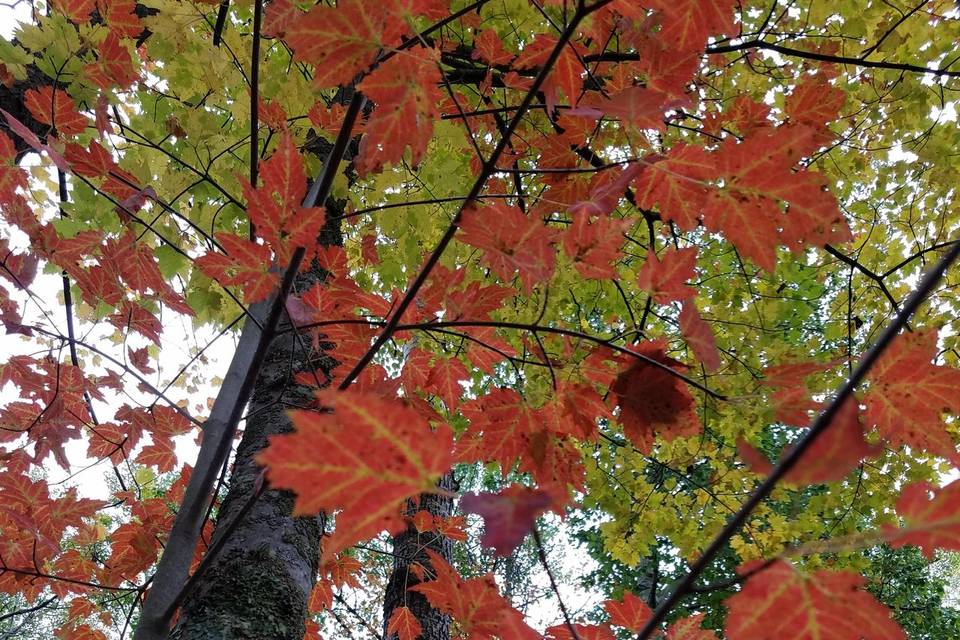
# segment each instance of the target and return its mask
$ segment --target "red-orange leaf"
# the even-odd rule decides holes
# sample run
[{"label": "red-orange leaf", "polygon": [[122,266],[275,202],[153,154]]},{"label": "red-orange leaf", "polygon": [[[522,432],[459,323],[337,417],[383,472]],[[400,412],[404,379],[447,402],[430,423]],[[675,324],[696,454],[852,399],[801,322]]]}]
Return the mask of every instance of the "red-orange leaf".
[{"label": "red-orange leaf", "polygon": [[422,631],[422,627],[412,610],[405,606],[394,608],[394,610],[387,624],[387,632],[388,640],[392,640],[394,634],[398,640],[415,640],[420,637]]},{"label": "red-orange leaf", "polygon": [[314,64],[314,81],[318,87],[326,88],[350,83],[357,74],[370,66],[381,48],[381,37],[391,15],[378,0],[341,0],[334,6],[318,4],[305,14],[291,19],[286,26],[286,42],[294,50],[296,59]]},{"label": "red-orange leaf", "polygon": [[539,218],[524,215],[517,207],[499,203],[489,206],[465,210],[460,225],[463,233],[460,237],[461,241],[484,250],[484,260],[503,281],[510,281],[518,271],[524,283],[525,291],[529,294],[535,284],[549,279],[553,275],[556,257],[553,244],[557,235],[556,231],[545,226]]},{"label": "red-orange leaf", "polygon": [[27,188],[27,173],[16,164],[16,152],[14,142],[4,133],[0,130],[0,203],[8,203],[13,200],[17,188]]},{"label": "red-orange leaf", "polygon": [[960,414],[960,369],[931,364],[937,353],[937,330],[927,330],[899,335],[869,373],[870,389],[864,399],[868,426],[875,426],[884,438],[896,445],[907,445],[955,460],[957,456],[956,445],[946,429],[941,416],[945,413]]},{"label": "red-orange leaf", "polygon": [[[576,105],[583,88],[584,65],[578,55],[573,43],[567,41],[541,88],[548,108],[551,112],[559,100],[561,90],[571,106]],[[543,66],[559,41],[555,37],[543,34],[537,34],[532,42],[525,47],[513,65],[517,70]]]},{"label": "red-orange leaf", "polygon": [[83,132],[89,124],[88,119],[77,111],[76,103],[70,96],[60,89],[55,89],[50,85],[45,85],[40,88],[27,90],[24,97],[24,102],[33,117],[40,122],[53,126],[61,133],[68,135],[73,135]]},{"label": "red-orange leaf", "polygon": [[52,6],[56,11],[65,15],[75,24],[81,24],[86,23],[95,7],[95,0],[51,0]]},{"label": "red-orange leaf", "polygon": [[705,614],[701,613],[675,621],[668,629],[667,636],[667,640],[716,640],[717,636],[715,632],[701,628],[701,624]]},{"label": "red-orange leaf", "polygon": [[864,589],[865,578],[852,572],[821,570],[809,575],[800,574],[789,562],[777,560],[748,579],[741,591],[726,600],[729,611],[726,626],[726,636],[739,640],[906,640],[906,636],[891,616],[891,612]]},{"label": "red-orange leaf", "polygon": [[508,601],[500,595],[492,575],[463,580],[457,573],[440,555],[430,549],[426,549],[435,579],[417,584],[409,589],[423,594],[433,607],[452,616],[466,636],[475,640],[490,640],[497,638],[515,640],[540,640],[540,635],[526,624],[521,613],[512,607]]},{"label": "red-orange leaf", "polygon": [[246,239],[231,234],[217,233],[216,238],[230,254],[211,252],[197,259],[196,264],[201,270],[224,286],[238,286],[242,288],[246,302],[251,303],[267,299],[278,286],[280,281],[279,274],[270,270],[271,262],[271,253],[268,247],[251,242]]},{"label": "red-orange leaf", "polygon": [[634,633],[638,633],[651,617],[652,612],[648,604],[630,591],[625,591],[621,601],[611,600],[605,601],[604,607],[610,616],[611,624],[622,627]]},{"label": "red-orange leaf", "polygon": [[894,547],[909,545],[919,545],[927,557],[933,559],[935,549],[960,550],[960,480],[956,480],[943,487],[937,488],[923,482],[911,484],[904,488],[896,505],[897,514],[905,521],[902,529],[890,531],[887,538]]},{"label": "red-orange leaf", "polygon": [[617,278],[617,271],[612,264],[622,255],[621,248],[624,242],[623,232],[632,224],[629,220],[614,220],[604,216],[593,218],[584,209],[573,212],[573,223],[563,234],[563,246],[565,251],[572,259],[577,270],[584,278],[600,279]]},{"label": "red-orange leaf", "polygon": [[438,85],[441,79],[438,52],[418,48],[393,57],[378,68],[360,83],[359,90],[377,105],[364,128],[364,135],[360,143],[357,167],[361,175],[381,170],[386,164],[400,162],[406,147],[411,148],[411,162],[415,167],[422,161],[433,133],[434,121],[440,116],[437,104],[442,96]]},{"label": "red-orange leaf", "polygon": [[[610,389],[615,396],[620,409],[619,419],[626,434],[640,451],[648,453],[652,450],[654,438],[657,434],[667,441],[679,436],[698,434],[701,429],[693,397],[682,381],[671,375],[662,368],[643,360],[636,359],[620,374]],[[646,343],[635,350],[639,353],[678,372],[685,366],[666,355],[661,343]]]},{"label": "red-orange leaf", "polygon": [[554,499],[549,493],[517,484],[513,484],[498,493],[467,494],[461,499],[460,506],[463,512],[481,515],[485,521],[484,533],[481,538],[481,543],[486,546],[493,547],[498,555],[507,556],[521,543],[526,535],[532,531],[537,518],[554,505]]},{"label": "red-orange leaf", "polygon": [[669,97],[662,92],[642,87],[631,86],[607,99],[598,94],[586,98],[574,109],[567,111],[568,115],[596,118],[602,116],[620,120],[627,125],[643,129],[665,131],[664,112],[668,105]]},{"label": "red-orange leaf", "polygon": [[372,392],[349,390],[345,392],[323,391],[317,396],[322,404],[333,409],[330,413],[302,410],[290,412],[295,432],[271,437],[269,447],[258,456],[258,461],[267,467],[267,477],[274,486],[296,491],[295,514],[306,515],[327,511],[342,510],[337,517],[336,531],[323,550],[325,555],[333,554],[384,529],[405,526],[399,509],[405,499],[433,488],[435,480],[450,468],[452,437],[447,427],[432,429],[423,416],[398,398],[385,397]]},{"label": "red-orange leaf", "polygon": [[[785,477],[783,481],[800,485],[840,481],[863,460],[878,453],[882,448],[868,444],[865,439],[858,405],[855,400],[848,400],[840,409],[827,429],[821,433],[804,455]],[[768,474],[773,468],[764,456],[744,440],[738,443],[739,454],[756,473]]]},{"label": "red-orange leaf", "polygon": [[691,247],[682,249],[670,249],[663,253],[662,258],[658,258],[652,250],[648,252],[647,258],[637,276],[637,285],[644,289],[652,294],[655,301],[660,304],[665,304],[671,301],[693,297],[696,293],[695,289],[685,283],[694,277],[697,257],[697,248]]},{"label": "red-orange leaf", "polygon": [[689,299],[683,303],[679,317],[679,326],[688,344],[707,371],[713,371],[719,368],[721,364],[720,354],[717,348],[715,338],[709,324],[702,319],[693,301]]}]

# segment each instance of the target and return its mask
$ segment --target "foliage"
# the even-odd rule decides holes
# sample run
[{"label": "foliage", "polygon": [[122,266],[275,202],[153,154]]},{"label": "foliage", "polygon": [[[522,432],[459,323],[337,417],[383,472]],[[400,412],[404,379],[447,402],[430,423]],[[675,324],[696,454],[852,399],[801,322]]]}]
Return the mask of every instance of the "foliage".
[{"label": "foliage", "polygon": [[[475,638],[609,638],[626,630],[645,638],[775,637],[900,638],[929,632],[885,592],[887,554],[916,576],[926,565],[913,551],[960,550],[960,481],[936,488],[958,458],[957,274],[920,285],[922,273],[949,265],[957,251],[955,59],[960,20],[953,2],[632,1],[340,0],[334,3],[63,0],[31,15],[0,48],[0,213],[2,217],[0,315],[11,344],[0,382],[14,393],[0,408],[0,589],[18,609],[53,599],[66,607],[58,637],[91,639],[128,633],[142,599],[144,628],[171,622],[163,597],[181,603],[187,571],[204,576],[218,486],[236,426],[273,337],[291,335],[314,368],[276,384],[311,388],[312,396],[288,410],[293,433],[274,435],[256,458],[265,469],[248,499],[255,502],[267,486],[295,492],[295,516],[322,515],[326,532],[307,636],[323,625],[352,626],[338,612],[353,591],[383,589],[385,568],[371,539],[405,530],[473,545],[480,524],[409,508],[449,470],[499,475],[461,510],[484,516],[483,542],[507,557],[530,533],[537,560],[551,572],[538,521],[547,510],[597,526],[589,545],[624,579],[650,555],[666,558],[678,581],[654,603],[621,581],[602,615],[586,622],[559,605],[553,626],[535,630],[482,563],[431,558],[410,566],[429,605],[453,618],[453,630]],[[184,354],[171,328],[180,323],[196,336],[225,332],[243,322],[234,362],[249,364],[215,382],[203,366],[204,344]],[[83,454],[114,466],[115,490],[95,501],[46,477],[88,464]],[[407,639],[426,628],[404,605],[379,622],[351,607],[352,621]],[[142,490],[137,464],[173,477],[163,495]],[[199,539],[167,544],[173,526],[199,517]],[[178,454],[177,442],[201,440],[196,470]],[[834,394],[847,377],[861,381],[854,397]],[[132,601],[121,622],[107,593]],[[705,598],[711,579],[730,581]]]}]

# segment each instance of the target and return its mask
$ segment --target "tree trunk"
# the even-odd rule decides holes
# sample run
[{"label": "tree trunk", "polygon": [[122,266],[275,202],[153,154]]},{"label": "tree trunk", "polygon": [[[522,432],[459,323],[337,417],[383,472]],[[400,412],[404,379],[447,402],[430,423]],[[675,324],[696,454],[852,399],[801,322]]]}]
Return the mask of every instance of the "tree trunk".
[{"label": "tree trunk", "polygon": [[[452,561],[453,544],[450,539],[435,533],[421,533],[411,527],[393,537],[393,568],[384,595],[383,640],[397,640],[396,634],[387,634],[387,625],[395,609],[404,606],[409,607],[422,626],[421,640],[449,640],[450,617],[431,607],[423,594],[407,590],[421,581],[409,568],[412,563],[419,563],[429,567],[426,549],[438,552],[448,563]],[[453,512],[453,498],[445,495],[421,494],[417,510],[425,510],[435,516],[450,517]],[[456,490],[456,483],[452,471],[441,478],[438,484],[439,488],[452,492]],[[411,510],[410,515],[416,512]]]},{"label": "tree trunk", "polygon": [[[292,492],[272,489],[265,490],[235,527],[233,523],[254,494],[260,471],[254,457],[266,447],[268,435],[289,432],[292,428],[285,411],[293,407],[309,405],[313,399],[313,388],[293,383],[294,376],[301,371],[315,371],[322,382],[337,362],[326,352],[310,353],[310,338],[284,331],[270,346],[252,396],[244,429],[231,474],[228,493],[218,513],[214,541],[226,535],[224,546],[183,603],[178,621],[170,637],[176,640],[303,640],[308,599],[316,580],[321,530],[320,517],[296,518],[291,516],[294,499]],[[320,236],[321,245],[341,244],[337,206],[328,200],[328,212],[333,213]],[[323,278],[323,272],[316,265],[310,272],[298,278],[297,289],[302,291]]]}]

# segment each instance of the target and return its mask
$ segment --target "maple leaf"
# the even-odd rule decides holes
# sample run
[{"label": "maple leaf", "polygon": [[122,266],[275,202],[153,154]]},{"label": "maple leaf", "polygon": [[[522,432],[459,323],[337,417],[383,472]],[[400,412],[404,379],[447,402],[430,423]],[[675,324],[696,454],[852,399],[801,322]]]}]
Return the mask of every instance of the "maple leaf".
[{"label": "maple leaf", "polygon": [[436,394],[444,403],[445,408],[449,411],[453,410],[460,404],[459,400],[464,388],[458,383],[462,380],[468,380],[471,376],[462,362],[455,358],[440,358],[431,366],[427,369],[428,375],[422,386],[423,389]]},{"label": "maple leaf", "polygon": [[471,54],[471,58],[475,60],[480,60],[487,63],[492,66],[503,65],[509,63],[515,56],[504,49],[500,36],[493,29],[486,29],[481,31],[475,36],[473,52]]},{"label": "maple leaf", "polygon": [[906,640],[906,636],[893,619],[890,611],[864,589],[865,578],[850,571],[819,570],[810,575],[801,574],[788,562],[776,559],[767,567],[752,575],[740,591],[724,601],[729,610],[725,630],[728,637],[744,640],[805,640],[811,638],[826,640]]},{"label": "maple leaf", "polygon": [[485,640],[496,638],[515,640],[539,640],[540,635],[523,621],[523,616],[500,595],[492,575],[465,580],[434,550],[428,548],[424,550],[429,557],[434,579],[414,585],[409,589],[424,595],[433,607],[452,616],[459,624],[464,634],[475,640]]},{"label": "maple leaf", "polygon": [[716,341],[709,324],[702,319],[693,301],[688,300],[683,303],[679,317],[679,325],[686,341],[708,372],[717,370],[722,363],[719,351],[716,346]]},{"label": "maple leaf", "polygon": [[12,202],[17,188],[27,189],[27,174],[16,163],[16,150],[13,141],[4,133],[0,130],[0,202]]},{"label": "maple leaf", "polygon": [[[693,398],[683,382],[662,369],[644,360],[637,359],[623,370],[610,388],[620,408],[619,420],[623,426],[626,434],[642,453],[651,453],[655,435],[659,435],[667,441],[679,436],[698,434],[701,428]],[[635,352],[677,371],[684,369],[683,364],[666,356],[662,343],[655,342],[643,344]]]},{"label": "maple leaf", "polygon": [[461,241],[484,250],[483,260],[504,281],[510,281],[516,272],[520,273],[527,295],[531,292],[534,284],[548,280],[553,276],[556,258],[554,244],[558,232],[545,226],[541,220],[523,214],[519,208],[500,203],[480,208],[472,208],[465,211],[459,225],[462,231]]},{"label": "maple leaf", "polygon": [[98,51],[97,61],[86,66],[85,71],[88,77],[96,84],[106,91],[115,87],[126,88],[136,82],[139,76],[129,52],[122,43],[118,34],[111,31],[99,46]]},{"label": "maple leaf", "polygon": [[676,49],[683,51],[702,50],[708,36],[723,33],[729,35],[736,34],[733,11],[736,6],[736,0],[646,0],[645,5],[660,12],[662,30],[659,35],[663,41],[675,44]]},{"label": "maple leaf", "polygon": [[271,270],[272,259],[269,248],[232,234],[216,233],[216,239],[228,251],[229,255],[212,252],[198,258],[195,263],[202,271],[225,286],[239,286],[243,289],[246,302],[251,303],[266,299],[278,288],[280,281],[279,274]]},{"label": "maple leaf", "polygon": [[305,14],[292,18],[286,26],[285,42],[294,50],[295,59],[314,64],[314,83],[321,88],[349,84],[356,75],[371,65],[382,46],[381,38],[392,13],[376,0],[340,0],[336,6],[317,5]]},{"label": "maple leaf", "polygon": [[652,615],[652,611],[645,601],[629,591],[624,591],[621,601],[611,600],[604,601],[604,608],[609,615],[611,624],[622,627],[634,633],[639,633]]},{"label": "maple leaf", "polygon": [[908,445],[954,460],[958,458],[956,445],[943,426],[942,413],[960,414],[960,369],[931,364],[937,353],[937,330],[930,329],[901,335],[896,338],[868,373],[870,388],[863,400],[866,407],[866,421],[869,426],[877,428],[881,435],[895,445]]},{"label": "maple leaf", "polygon": [[[818,437],[803,456],[784,478],[785,482],[801,485],[814,484],[841,480],[864,459],[875,455],[882,451],[882,447],[869,445],[865,440],[858,404],[852,399],[844,403],[834,417],[830,425]],[[773,467],[762,454],[745,441],[739,441],[738,446],[739,454],[756,473],[769,474]]]},{"label": "maple leaf", "polygon": [[673,146],[666,155],[647,157],[644,169],[635,182],[638,205],[649,210],[657,206],[664,220],[673,220],[681,229],[691,230],[697,227],[702,213],[702,205],[708,193],[708,180],[716,174],[713,160],[702,147],[680,143]]},{"label": "maple leaf", "polygon": [[386,632],[389,638],[392,634],[396,634],[397,640],[416,640],[420,635],[422,631],[422,627],[412,610],[405,606],[395,608],[388,621]]},{"label": "maple leaf", "polygon": [[286,37],[286,31],[292,23],[293,25],[301,13],[300,9],[290,0],[272,0],[265,8],[262,30],[263,35],[267,37]]},{"label": "maple leaf", "polygon": [[75,24],[83,24],[87,22],[96,5],[94,0],[51,0],[52,7],[58,12],[66,16]]},{"label": "maple leaf", "polygon": [[653,250],[648,250],[647,258],[637,275],[637,285],[652,294],[655,301],[661,305],[676,300],[681,300],[693,297],[696,293],[695,289],[685,283],[694,277],[698,251],[694,246],[682,249],[669,249],[663,254],[662,258],[658,258]]},{"label": "maple leaf", "polygon": [[377,105],[365,126],[357,160],[357,168],[361,175],[378,171],[387,164],[401,161],[405,148],[410,147],[412,164],[417,167],[424,157],[433,132],[433,123],[440,116],[437,104],[442,96],[438,87],[441,77],[438,65],[439,54],[436,50],[407,51],[388,60],[362,81],[358,89]]},{"label": "maple leaf", "polygon": [[613,632],[608,626],[604,625],[567,624],[563,623],[547,628],[544,635],[545,640],[616,640]]},{"label": "maple leaf", "polygon": [[[384,529],[404,525],[399,511],[403,500],[424,491],[429,491],[438,477],[448,470],[451,463],[452,435],[446,427],[432,430],[425,418],[398,398],[388,398],[373,392],[351,390],[344,392],[321,391],[317,395],[318,401],[332,409],[331,413],[301,410],[290,412],[295,431],[290,434],[271,436],[269,445],[257,458],[267,469],[267,476],[272,485],[293,490],[297,493],[294,509],[298,516],[338,510],[336,531],[324,550],[325,555],[332,554]],[[316,456],[318,449],[325,452],[323,456]]]},{"label": "maple leaf", "polygon": [[623,235],[632,223],[628,220],[612,220],[606,217],[592,218],[587,211],[580,210],[573,213],[573,223],[562,235],[564,249],[574,262],[574,266],[584,278],[599,279],[611,279],[617,277],[617,270],[611,265],[622,255]]},{"label": "maple leaf", "polygon": [[89,124],[88,119],[77,111],[76,103],[70,96],[60,89],[56,89],[50,85],[45,85],[37,89],[28,89],[24,96],[24,103],[34,118],[38,121],[53,127],[62,134],[71,135],[82,133]]},{"label": "maple leaf", "polygon": [[632,86],[607,98],[593,95],[581,101],[577,107],[566,111],[567,115],[597,118],[604,116],[618,119],[627,125],[642,129],[665,131],[666,127],[663,115],[671,101],[667,95],[657,90]]},{"label": "maple leaf", "polygon": [[525,536],[533,530],[537,518],[548,509],[556,508],[553,497],[545,491],[537,490],[518,484],[513,484],[497,493],[472,493],[464,495],[460,502],[460,509],[466,513],[472,513],[483,516],[485,523],[484,533],[480,542],[486,546],[493,547],[498,555],[507,556],[522,542]]},{"label": "maple leaf", "polygon": [[263,237],[276,255],[278,262],[287,265],[294,250],[299,247],[311,247],[315,245],[319,233],[325,222],[325,210],[321,207],[301,207],[307,188],[306,175],[302,157],[288,131],[284,133],[274,153],[259,166],[263,185],[256,189],[246,181],[242,182],[244,194],[248,202],[248,213],[257,230],[257,234]]},{"label": "maple leaf", "polygon": [[676,621],[668,628],[667,635],[667,640],[717,640],[717,636],[715,632],[701,628],[704,614],[700,613]]},{"label": "maple leaf", "polygon": [[[560,97],[560,90],[566,97],[568,103],[572,106],[577,104],[583,89],[583,81],[584,67],[575,44],[567,41],[541,87],[545,97],[548,110],[553,111]],[[529,69],[543,66],[559,42],[557,38],[542,33],[536,35],[533,41],[524,48],[512,65],[517,69]]]},{"label": "maple leaf", "polygon": [[955,480],[943,487],[935,487],[925,482],[912,483],[903,488],[896,504],[897,514],[903,519],[904,523],[901,529],[888,528],[884,535],[893,547],[912,545],[919,546],[927,557],[932,560],[937,549],[960,550],[960,481]]}]

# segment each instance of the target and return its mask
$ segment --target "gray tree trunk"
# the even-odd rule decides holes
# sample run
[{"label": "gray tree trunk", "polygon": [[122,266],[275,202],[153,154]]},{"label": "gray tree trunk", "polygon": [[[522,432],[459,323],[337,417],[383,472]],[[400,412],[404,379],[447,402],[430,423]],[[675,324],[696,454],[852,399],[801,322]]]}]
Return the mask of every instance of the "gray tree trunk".
[{"label": "gray tree trunk", "polygon": [[[296,518],[291,516],[294,498],[290,491],[270,489],[263,492],[236,527],[230,526],[256,490],[255,483],[260,473],[254,457],[266,447],[268,435],[289,432],[292,427],[285,413],[289,408],[308,406],[313,400],[312,388],[293,383],[296,373],[316,370],[321,382],[337,362],[326,352],[310,353],[310,338],[286,331],[277,337],[268,351],[251,399],[245,426],[232,469],[228,492],[219,511],[213,540],[227,536],[224,546],[182,606],[178,621],[170,637],[175,640],[303,640],[308,599],[316,580],[321,532],[320,517]],[[329,245],[342,243],[337,222],[328,224],[321,233],[320,242]],[[311,272],[298,278],[297,287],[301,292],[324,277],[317,265]],[[328,212],[337,214],[332,202],[328,201]]]},{"label": "gray tree trunk", "polygon": [[[397,640],[396,634],[387,634],[387,624],[396,607],[407,606],[421,623],[421,640],[449,640],[450,617],[431,607],[423,594],[407,590],[421,581],[408,569],[413,562],[429,566],[429,560],[425,550],[430,549],[440,554],[448,562],[452,561],[453,544],[450,539],[433,533],[419,533],[413,526],[393,537],[393,569],[384,594],[383,640]],[[450,517],[453,513],[453,498],[444,495],[422,494],[419,501],[419,509],[427,511],[435,516]],[[438,483],[439,488],[452,492],[456,490],[456,484],[452,472],[445,475]]]}]

